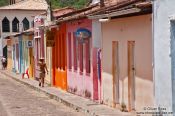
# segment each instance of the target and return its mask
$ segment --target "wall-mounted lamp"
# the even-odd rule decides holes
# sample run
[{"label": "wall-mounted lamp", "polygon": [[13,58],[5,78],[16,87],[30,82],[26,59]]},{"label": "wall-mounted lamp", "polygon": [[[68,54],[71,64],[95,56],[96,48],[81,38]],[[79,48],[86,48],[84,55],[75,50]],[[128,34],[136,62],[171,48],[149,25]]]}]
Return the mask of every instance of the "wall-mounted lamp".
[{"label": "wall-mounted lamp", "polygon": [[108,22],[112,19],[109,17],[107,18],[98,19],[100,20],[98,21],[103,23],[104,22]]}]

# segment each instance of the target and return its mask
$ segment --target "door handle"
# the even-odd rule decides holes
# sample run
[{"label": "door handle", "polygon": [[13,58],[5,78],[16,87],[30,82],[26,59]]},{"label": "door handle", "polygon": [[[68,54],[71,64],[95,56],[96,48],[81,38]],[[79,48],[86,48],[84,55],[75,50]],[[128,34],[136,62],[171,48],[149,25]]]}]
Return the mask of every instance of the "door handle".
[{"label": "door handle", "polygon": [[135,70],[134,66],[132,69],[133,70]]}]

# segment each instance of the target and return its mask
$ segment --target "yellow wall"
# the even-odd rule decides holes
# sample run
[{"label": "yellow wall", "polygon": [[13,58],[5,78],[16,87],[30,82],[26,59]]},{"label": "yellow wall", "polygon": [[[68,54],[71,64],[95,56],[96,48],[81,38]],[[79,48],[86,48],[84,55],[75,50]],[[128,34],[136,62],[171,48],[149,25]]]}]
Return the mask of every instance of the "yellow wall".
[{"label": "yellow wall", "polygon": [[8,54],[7,52],[8,59],[7,57],[8,64],[7,65],[7,69],[11,71],[12,69],[12,46],[8,46],[8,52],[7,50]]}]

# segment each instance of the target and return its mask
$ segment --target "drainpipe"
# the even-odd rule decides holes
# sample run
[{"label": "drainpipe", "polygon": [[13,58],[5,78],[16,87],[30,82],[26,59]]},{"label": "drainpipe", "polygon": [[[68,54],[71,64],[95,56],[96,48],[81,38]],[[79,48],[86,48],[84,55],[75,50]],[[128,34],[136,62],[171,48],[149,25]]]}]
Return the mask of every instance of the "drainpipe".
[{"label": "drainpipe", "polygon": [[[154,9],[155,3],[154,2],[156,1],[151,1],[152,3],[152,63],[153,77],[153,81],[154,87],[153,92],[154,90],[154,96],[156,96],[156,92],[155,94],[156,90],[156,88],[155,83],[156,85],[155,80],[155,63],[154,65],[155,61],[155,54],[154,50],[155,52],[154,47],[154,14],[155,10]],[[154,97],[154,105],[156,105],[157,107],[156,101],[156,97]]]}]

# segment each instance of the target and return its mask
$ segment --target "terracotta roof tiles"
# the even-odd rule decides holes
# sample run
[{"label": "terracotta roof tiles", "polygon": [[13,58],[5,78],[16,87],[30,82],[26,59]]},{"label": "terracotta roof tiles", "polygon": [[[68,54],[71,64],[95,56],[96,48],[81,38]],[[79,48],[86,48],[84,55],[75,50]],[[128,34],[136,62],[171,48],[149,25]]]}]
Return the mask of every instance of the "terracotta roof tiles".
[{"label": "terracotta roof tiles", "polygon": [[61,16],[57,17],[57,21],[58,23],[74,20],[84,18],[86,18],[90,16],[96,15],[100,15],[107,14],[119,11],[120,12],[125,12],[125,10],[135,9],[139,9],[140,12],[138,13],[143,12],[149,12],[150,14],[151,10],[151,2],[148,0],[104,0],[105,4],[105,6],[100,8],[100,7],[99,3],[91,5],[88,6],[82,9],[73,11],[73,12],[68,13]]},{"label": "terracotta roof tiles", "polygon": [[133,15],[131,16],[142,14],[148,14],[152,13],[152,4],[150,0],[123,0],[123,1],[113,5],[108,6],[96,11],[96,12],[90,14],[88,17],[92,19],[96,18],[99,19],[97,18],[116,17],[129,16]]}]

